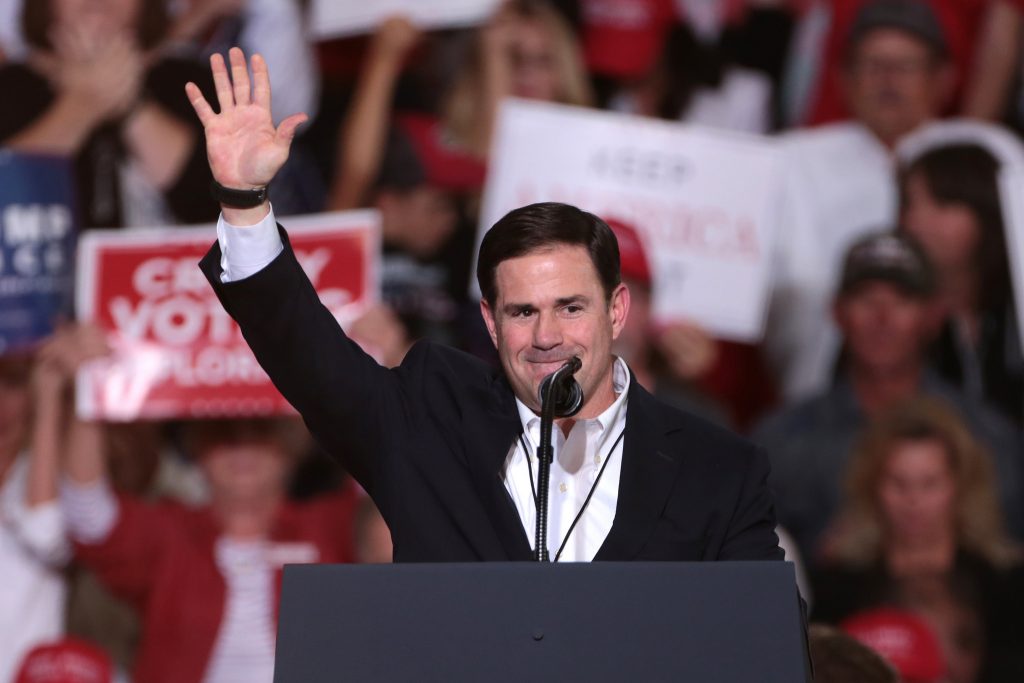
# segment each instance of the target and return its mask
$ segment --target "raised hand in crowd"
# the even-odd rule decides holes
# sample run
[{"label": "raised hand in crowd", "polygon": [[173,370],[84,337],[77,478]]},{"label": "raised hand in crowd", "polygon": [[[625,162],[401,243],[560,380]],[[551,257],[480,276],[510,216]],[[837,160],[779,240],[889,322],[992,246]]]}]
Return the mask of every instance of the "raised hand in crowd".
[{"label": "raised hand in crowd", "polygon": [[[307,120],[306,114],[293,114],[274,127],[271,113],[271,90],[267,65],[259,54],[253,55],[250,62],[254,76],[251,84],[243,51],[233,47],[229,52],[231,76],[222,55],[216,54],[210,58],[220,111],[216,114],[195,83],[186,84],[186,93],[204,128],[209,163],[215,180],[224,187],[238,189],[252,189],[266,187],[287,159],[298,126]],[[268,214],[269,202],[252,209],[224,209],[224,217],[231,224],[241,226],[255,224]]]},{"label": "raised hand in crowd", "polygon": [[65,446],[73,442],[74,436],[69,429],[73,411],[69,395],[76,373],[86,362],[107,355],[109,350],[105,334],[97,328],[86,325],[68,325],[58,329],[36,352],[30,381],[33,400],[33,422],[27,496],[27,505],[31,507],[56,499],[61,456]]},{"label": "raised hand in crowd", "polygon": [[120,31],[111,35],[105,23],[97,19],[91,19],[79,25],[55,27],[52,33],[53,52],[35,52],[30,59],[30,64],[46,77],[57,94],[57,99],[46,113],[6,143],[13,148],[61,154],[73,154],[80,148],[95,128],[107,121],[124,116],[138,102],[144,71],[143,57],[131,37]]},{"label": "raised hand in crowd", "polygon": [[362,206],[367,202],[369,192],[379,172],[385,150],[390,122],[390,108],[396,83],[408,56],[421,39],[421,31],[405,16],[394,16],[384,21],[375,31],[366,63],[360,76],[351,108],[346,119],[337,150],[337,172],[328,202],[329,209],[344,210]]}]

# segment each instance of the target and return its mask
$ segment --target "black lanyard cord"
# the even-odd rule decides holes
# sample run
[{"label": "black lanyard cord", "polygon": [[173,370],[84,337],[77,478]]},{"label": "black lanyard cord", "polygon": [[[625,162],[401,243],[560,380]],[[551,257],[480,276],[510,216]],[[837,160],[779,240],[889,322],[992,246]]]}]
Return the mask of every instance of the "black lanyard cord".
[{"label": "black lanyard cord", "polygon": [[[607,453],[606,457],[591,488],[580,509],[570,526],[555,555],[554,562],[558,561],[570,537],[588,506],[597,488],[607,466],[624,435],[624,428],[620,433]],[[531,488],[536,508],[537,502],[537,493],[534,480],[529,452],[523,433],[520,433],[519,438],[527,462]]]}]

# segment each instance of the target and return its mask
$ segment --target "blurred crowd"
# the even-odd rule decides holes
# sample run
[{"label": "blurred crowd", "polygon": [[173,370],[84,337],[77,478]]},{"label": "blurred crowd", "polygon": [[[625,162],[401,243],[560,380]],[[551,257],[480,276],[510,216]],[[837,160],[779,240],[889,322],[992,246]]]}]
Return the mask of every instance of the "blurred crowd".
[{"label": "blurred crowd", "polygon": [[[372,206],[381,215],[383,302],[348,330],[381,363],[394,367],[416,339],[430,338],[497,361],[469,287],[478,218],[498,107],[506,96],[548,101],[773,137],[786,158],[766,334],[758,345],[717,339],[693,321],[655,321],[650,308],[654,279],[642,227],[613,221],[634,306],[617,348],[641,384],[665,401],[747,434],[769,452],[781,539],[797,570],[813,623],[811,645],[822,680],[975,683],[1024,680],[1024,357],[1008,244],[1024,235],[1007,213],[1001,171],[1024,162],[1024,1],[1010,0],[509,0],[479,27],[425,31],[400,15],[384,20],[371,35],[313,42],[307,0],[0,0],[0,146],[72,159],[81,229],[186,224],[216,220],[202,131],[183,92],[191,80],[214,100],[207,57],[235,45],[263,54],[270,68],[275,120],[301,110],[311,116],[269,193],[278,217]],[[289,562],[390,562],[388,527],[367,498],[292,418],[98,424],[76,418],[71,399],[77,368],[109,352],[106,338],[89,324],[68,322],[39,347],[0,358],[0,681],[270,682],[272,675],[280,569]]]}]

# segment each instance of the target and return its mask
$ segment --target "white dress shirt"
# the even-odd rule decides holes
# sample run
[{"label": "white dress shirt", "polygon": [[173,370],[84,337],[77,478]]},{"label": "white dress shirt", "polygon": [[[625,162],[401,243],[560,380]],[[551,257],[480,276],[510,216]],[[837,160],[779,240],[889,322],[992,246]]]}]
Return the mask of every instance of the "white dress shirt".
[{"label": "white dress shirt", "polygon": [[[616,358],[613,367],[613,386],[618,398],[602,413],[591,420],[575,420],[567,438],[557,426],[552,430],[552,461],[549,486],[548,551],[553,562],[561,545],[566,542],[558,561],[592,561],[611,529],[615,514],[621,469],[623,441],[620,437],[626,424],[626,397],[630,380],[628,368],[622,358]],[[505,484],[515,504],[532,549],[535,543],[536,507],[534,496],[538,467],[537,452],[540,441],[540,418],[516,398],[524,439],[513,445],[504,467]],[[593,488],[593,496],[584,511],[583,507]],[[578,514],[579,521],[568,537],[572,525]]]},{"label": "white dress shirt", "polygon": [[271,263],[283,251],[283,243],[277,229],[275,216],[272,209],[260,223],[250,226],[234,226],[225,221],[222,214],[218,220],[217,229],[218,242],[222,254],[220,264],[222,270],[221,281],[228,282],[242,280],[258,272]]}]

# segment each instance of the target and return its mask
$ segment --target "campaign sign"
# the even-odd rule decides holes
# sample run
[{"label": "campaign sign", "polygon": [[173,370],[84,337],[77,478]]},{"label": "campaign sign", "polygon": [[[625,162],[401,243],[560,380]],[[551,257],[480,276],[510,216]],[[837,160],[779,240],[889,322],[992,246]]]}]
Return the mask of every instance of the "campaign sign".
[{"label": "campaign sign", "polygon": [[554,201],[568,203],[605,218],[614,218],[634,225],[644,238],[654,275],[653,315],[661,322],[686,320],[698,323],[719,338],[756,342],[762,335],[770,284],[770,263],[778,218],[781,157],[775,142],[759,136],[710,130],[677,123],[552,104],[510,100],[502,104],[492,149],[481,219],[481,234],[511,209],[535,202]]},{"label": "campaign sign", "polygon": [[[77,404],[80,417],[116,421],[238,415],[254,416],[293,413],[254,358],[235,322],[226,313],[197,265],[216,238],[215,227],[89,232],[80,243],[77,305],[80,319],[94,322],[107,331],[114,354],[84,369],[79,375]],[[379,300],[380,216],[374,211],[355,211],[289,218],[288,229],[295,254],[327,308],[344,324]]]},{"label": "campaign sign", "polygon": [[476,25],[481,23],[491,16],[500,4],[499,0],[391,0],[313,0],[310,9],[310,27],[315,38],[323,40],[373,32],[378,25],[391,16],[403,15],[422,29],[456,28]]},{"label": "campaign sign", "polygon": [[1000,175],[1000,197],[1003,210],[1005,234],[1010,263],[1016,310],[1020,339],[1024,340],[1024,166],[1011,166],[1002,168]]},{"label": "campaign sign", "polygon": [[51,333],[56,319],[61,315],[70,313],[75,241],[75,222],[73,210],[73,182],[70,164],[61,158],[19,154],[8,150],[0,150],[0,353],[27,347]]}]

